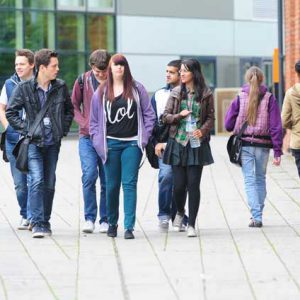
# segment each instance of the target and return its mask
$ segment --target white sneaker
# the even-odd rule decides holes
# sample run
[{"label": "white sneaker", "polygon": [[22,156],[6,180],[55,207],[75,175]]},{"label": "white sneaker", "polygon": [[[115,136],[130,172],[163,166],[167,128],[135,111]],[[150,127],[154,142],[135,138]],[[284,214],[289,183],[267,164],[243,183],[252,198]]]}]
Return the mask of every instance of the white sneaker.
[{"label": "white sneaker", "polygon": [[178,231],[177,232],[181,231],[183,221],[184,215],[182,217],[181,215],[177,213],[173,222],[174,231]]},{"label": "white sneaker", "polygon": [[28,230],[29,225],[29,221],[26,219],[22,217],[19,225],[17,228],[19,230]]},{"label": "white sneaker", "polygon": [[167,219],[163,219],[159,220],[159,228],[161,232],[167,232],[169,228],[169,220]]},{"label": "white sneaker", "polygon": [[183,224],[182,224],[180,228],[179,227],[179,232],[185,232],[187,228],[187,226]]},{"label": "white sneaker", "polygon": [[82,232],[87,233],[93,233],[94,229],[95,229],[95,225],[94,224],[91,220],[87,220],[84,225],[82,231]]},{"label": "white sneaker", "polygon": [[189,237],[196,237],[197,235],[197,233],[194,227],[190,226],[188,226],[187,235]]},{"label": "white sneaker", "polygon": [[107,222],[102,222],[100,225],[100,227],[99,232],[102,233],[107,233],[108,229],[109,226]]}]

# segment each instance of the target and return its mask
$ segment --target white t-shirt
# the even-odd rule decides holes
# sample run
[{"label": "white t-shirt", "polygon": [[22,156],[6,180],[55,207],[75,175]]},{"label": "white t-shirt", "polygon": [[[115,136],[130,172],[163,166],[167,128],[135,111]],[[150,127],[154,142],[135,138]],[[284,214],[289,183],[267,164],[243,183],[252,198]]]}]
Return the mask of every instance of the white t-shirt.
[{"label": "white t-shirt", "polygon": [[[7,107],[8,102],[7,91],[6,93],[6,88],[5,83],[1,91],[0,98],[0,104],[6,105]],[[23,110],[22,119],[23,121],[26,117],[26,113],[24,109]]]},{"label": "white t-shirt", "polygon": [[167,102],[168,99],[170,95],[171,91],[172,90],[166,89],[159,89],[155,94],[156,107],[157,113],[157,117],[160,118],[160,117],[164,112]]},{"label": "white t-shirt", "polygon": [[1,91],[0,100],[0,104],[7,105],[8,103],[8,99],[6,91],[6,88],[5,83]]}]

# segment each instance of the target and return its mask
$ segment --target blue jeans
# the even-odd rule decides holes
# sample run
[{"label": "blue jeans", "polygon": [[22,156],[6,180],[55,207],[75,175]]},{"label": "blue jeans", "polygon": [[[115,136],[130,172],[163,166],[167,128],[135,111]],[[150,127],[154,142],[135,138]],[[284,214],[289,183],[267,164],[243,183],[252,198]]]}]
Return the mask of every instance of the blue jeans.
[{"label": "blue jeans", "polygon": [[262,216],[266,194],[266,172],[270,149],[261,147],[243,146],[242,149],[242,170],[244,178],[245,188],[246,193],[249,207],[253,218],[257,221],[262,221]]},{"label": "blue jeans", "polygon": [[51,216],[53,201],[55,191],[56,173],[55,175],[60,148],[60,144],[56,144],[43,147],[39,147],[34,144],[30,144],[28,154],[28,164],[30,179],[30,198],[29,198],[32,217],[30,222],[33,224],[40,224],[44,223],[48,224]]},{"label": "blue jeans", "polygon": [[107,209],[108,221],[110,225],[115,225],[118,223],[119,213],[119,198],[121,181],[124,195],[124,228],[126,229],[133,230],[135,222],[136,215],[137,185],[139,166],[142,156],[142,151],[138,146],[136,141],[123,141],[107,138],[108,150],[108,155],[107,160],[104,166],[107,184],[106,189]]},{"label": "blue jeans", "polygon": [[13,156],[12,152],[15,146],[18,141],[18,137],[19,135],[15,132],[13,132],[11,127],[9,126],[6,133],[6,138],[5,145],[7,153],[7,155],[10,165],[11,172],[13,179],[16,193],[17,199],[20,209],[20,215],[26,220],[29,214],[29,210],[27,213],[28,194],[27,179],[27,175],[21,172],[17,169],[15,165],[16,163],[15,157]]},{"label": "blue jeans", "polygon": [[165,219],[169,220],[170,219],[172,214],[171,209],[172,209],[173,187],[173,175],[172,168],[170,165],[164,164],[161,158],[159,158],[159,168],[158,183],[159,187],[158,198],[158,203],[159,207],[158,218],[161,220]]},{"label": "blue jeans", "polygon": [[97,216],[96,183],[99,176],[100,182],[100,186],[101,190],[100,197],[99,209],[100,223],[107,222],[106,205],[106,185],[105,174],[102,162],[96,151],[93,146],[90,138],[86,137],[81,137],[79,140],[79,152],[81,164],[82,174],[82,184],[84,203],[84,208],[85,220],[90,220],[93,222],[95,222]]}]

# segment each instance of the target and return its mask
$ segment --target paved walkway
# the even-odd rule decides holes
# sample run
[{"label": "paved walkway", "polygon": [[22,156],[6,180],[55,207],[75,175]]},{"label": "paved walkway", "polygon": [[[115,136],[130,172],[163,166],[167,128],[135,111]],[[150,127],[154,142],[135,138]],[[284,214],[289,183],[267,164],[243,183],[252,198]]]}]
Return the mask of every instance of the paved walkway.
[{"label": "paved walkway", "polygon": [[246,204],[241,173],[240,169],[229,164],[225,150],[226,137],[214,137],[211,144],[216,164],[204,169],[202,184],[202,197],[198,221],[199,238],[187,238],[185,233],[176,233],[171,230],[167,233],[159,233],[157,226],[157,172],[149,167],[148,162],[142,167],[139,178],[137,220],[135,235],[136,240],[124,240],[122,223],[120,226],[119,235],[115,240],[97,232],[89,235],[81,233],[83,222],[83,212],[79,159],[77,151],[77,141],[70,139],[63,142],[57,173],[57,186],[52,220],[53,234],[52,238],[32,239],[29,231],[16,231],[16,226],[19,221],[18,210],[8,166],[1,162],[0,167],[0,300],[87,300],[96,299],[129,300],[220,299],[300,299],[300,184],[293,160],[290,156],[284,156],[282,165],[277,168],[269,164],[268,171],[268,197],[265,210],[264,227],[260,229],[251,229],[247,227],[249,220],[249,212]]}]

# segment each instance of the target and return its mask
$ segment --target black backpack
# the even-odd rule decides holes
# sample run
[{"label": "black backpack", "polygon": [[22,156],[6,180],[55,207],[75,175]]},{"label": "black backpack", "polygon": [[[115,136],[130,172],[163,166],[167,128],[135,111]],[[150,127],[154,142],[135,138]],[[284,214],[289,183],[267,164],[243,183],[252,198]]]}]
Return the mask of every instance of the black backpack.
[{"label": "black backpack", "polygon": [[79,75],[77,79],[77,81],[79,85],[81,93],[83,96],[84,82],[84,73],[83,73]]}]

